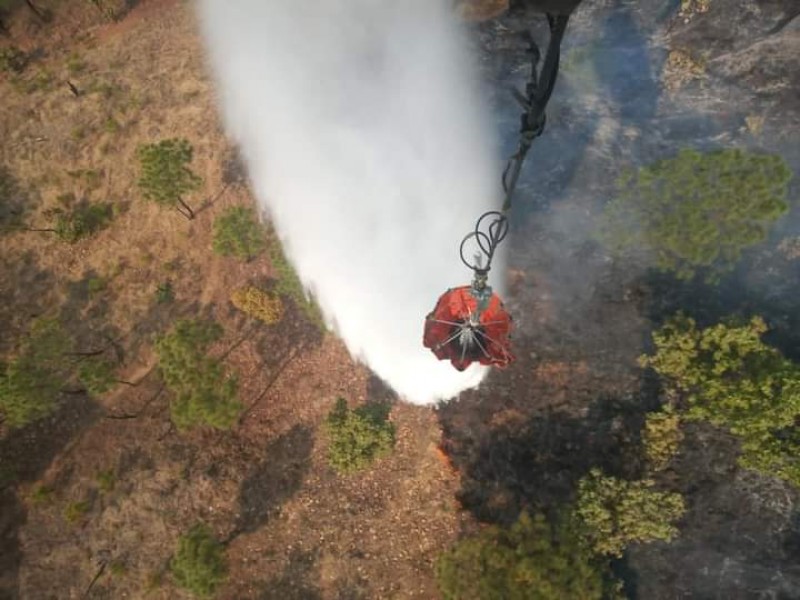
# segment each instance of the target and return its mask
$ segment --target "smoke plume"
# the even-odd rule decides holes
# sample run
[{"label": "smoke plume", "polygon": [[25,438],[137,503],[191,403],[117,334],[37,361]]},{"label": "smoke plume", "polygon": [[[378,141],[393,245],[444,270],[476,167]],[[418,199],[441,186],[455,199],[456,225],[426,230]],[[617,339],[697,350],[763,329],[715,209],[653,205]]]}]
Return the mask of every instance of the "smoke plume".
[{"label": "smoke plume", "polygon": [[[445,0],[201,0],[200,13],[226,124],[243,151],[257,199],[275,226],[304,284],[315,294],[326,317],[351,350],[408,401],[425,403],[452,396],[479,383],[486,370],[475,366],[460,374],[420,345],[424,318],[444,290],[467,283],[472,275],[458,260],[457,245],[483,211],[494,206],[498,197],[494,139],[473,77],[469,48]],[[502,272],[502,260],[495,261],[495,273]]]}]

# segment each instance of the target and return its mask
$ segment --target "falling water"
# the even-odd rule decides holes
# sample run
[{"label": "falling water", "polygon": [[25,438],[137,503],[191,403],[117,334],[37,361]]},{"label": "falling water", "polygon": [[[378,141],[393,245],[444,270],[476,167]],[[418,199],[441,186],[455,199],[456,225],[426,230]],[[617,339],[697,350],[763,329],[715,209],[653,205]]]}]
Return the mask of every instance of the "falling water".
[{"label": "falling water", "polygon": [[[446,288],[466,284],[472,275],[458,260],[457,245],[483,211],[494,206],[498,198],[495,144],[472,72],[470,52],[446,0],[201,0],[200,13],[229,134],[241,145],[257,200],[273,222],[304,284],[315,294],[326,317],[355,356],[367,364],[405,399],[419,404],[450,397],[479,383],[486,371],[477,365],[460,374],[421,345],[423,319]],[[496,260],[495,273],[503,271]]]}]

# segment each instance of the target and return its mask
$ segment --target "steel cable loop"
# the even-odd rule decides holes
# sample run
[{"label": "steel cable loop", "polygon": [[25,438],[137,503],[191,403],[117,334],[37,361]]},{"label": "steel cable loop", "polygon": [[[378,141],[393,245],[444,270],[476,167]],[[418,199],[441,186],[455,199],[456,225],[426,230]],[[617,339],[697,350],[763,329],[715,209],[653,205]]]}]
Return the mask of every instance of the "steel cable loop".
[{"label": "steel cable loop", "polygon": [[[473,230],[462,239],[459,250],[462,262],[476,274],[476,281],[481,281],[483,285],[497,247],[506,237],[509,231],[508,214],[511,208],[513,197],[521,172],[524,161],[534,140],[543,133],[546,123],[545,109],[553,92],[557,77],[560,61],[560,47],[569,19],[569,15],[554,15],[546,13],[550,34],[547,50],[540,73],[538,68],[541,57],[540,51],[532,36],[528,33],[529,47],[528,52],[531,56],[531,73],[525,87],[525,95],[513,88],[512,93],[524,110],[521,116],[520,135],[517,151],[509,158],[501,176],[504,199],[501,211],[488,211],[479,217]],[[467,260],[464,253],[467,242],[474,239],[481,254],[476,255],[474,264]],[[484,221],[489,218],[495,219],[484,229]]]}]

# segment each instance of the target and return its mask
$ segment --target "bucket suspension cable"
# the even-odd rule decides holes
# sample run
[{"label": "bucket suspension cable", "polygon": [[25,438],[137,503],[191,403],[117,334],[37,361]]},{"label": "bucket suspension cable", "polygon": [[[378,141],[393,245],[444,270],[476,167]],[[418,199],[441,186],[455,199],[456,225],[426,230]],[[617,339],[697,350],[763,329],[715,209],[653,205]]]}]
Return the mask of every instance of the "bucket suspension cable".
[{"label": "bucket suspension cable", "polygon": [[[512,206],[513,198],[525,159],[535,139],[543,133],[546,122],[546,108],[556,83],[560,61],[560,48],[570,15],[555,15],[547,14],[550,36],[544,60],[539,72],[541,53],[532,35],[528,32],[529,47],[527,51],[531,56],[530,74],[526,85],[524,94],[515,88],[510,91],[524,111],[521,116],[519,140],[517,150],[508,160],[501,177],[504,197],[501,211],[489,211],[480,216],[473,231],[466,235],[462,241],[459,250],[462,262],[475,273],[475,281],[480,285],[484,285],[497,247],[505,238],[508,232],[508,214]],[[479,250],[471,263],[465,256],[466,245],[472,238]]]}]

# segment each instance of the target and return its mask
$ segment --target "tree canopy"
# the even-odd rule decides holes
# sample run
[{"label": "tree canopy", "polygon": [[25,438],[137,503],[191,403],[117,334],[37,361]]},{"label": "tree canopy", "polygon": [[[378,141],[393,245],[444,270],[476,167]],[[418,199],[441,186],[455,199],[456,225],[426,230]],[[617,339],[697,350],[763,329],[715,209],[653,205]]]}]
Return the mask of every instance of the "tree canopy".
[{"label": "tree canopy", "polygon": [[479,535],[463,539],[439,558],[436,574],[439,588],[445,600],[477,599],[482,600],[561,600],[567,598],[590,600],[613,596],[608,587],[607,567],[595,559],[574,528],[565,521],[549,524],[542,515],[531,516],[523,512],[510,528],[491,526],[484,528]]},{"label": "tree canopy", "polygon": [[352,410],[348,408],[344,398],[338,398],[334,408],[327,418],[326,427],[330,438],[329,463],[339,472],[352,472],[366,467],[374,460],[391,452],[394,446],[395,438],[395,425],[388,420],[389,406],[384,404],[367,404]]},{"label": "tree canopy", "polygon": [[654,256],[657,267],[662,270],[675,272],[679,278],[690,279],[701,269],[707,269],[710,280],[734,266],[744,249],[764,240],[770,224],[788,210],[786,198],[791,172],[780,156],[750,153],[737,149],[726,149],[703,153],[685,148],[675,157],[623,173],[618,182],[619,194],[606,208],[600,227],[600,238],[616,253],[629,249],[649,251]]},{"label": "tree canopy", "polygon": [[155,346],[159,359],[159,368],[166,385],[173,393],[171,404],[171,415],[179,430],[206,424],[219,429],[228,429],[233,425],[241,412],[242,406],[237,398],[238,383],[234,377],[226,375],[220,360],[206,356],[206,352],[212,343],[221,337],[222,329],[217,323],[195,320],[182,320],[177,322],[172,331],[158,339]]},{"label": "tree canopy", "polygon": [[653,489],[654,482],[650,480],[628,481],[604,475],[600,470],[594,469],[579,482],[578,498],[575,513],[585,526],[585,533],[590,544],[597,553],[620,557],[629,543],[659,540],[670,541],[679,533],[673,522],[681,517],[685,509],[682,495],[674,493],[659,492]]},{"label": "tree canopy", "polygon": [[698,329],[693,319],[678,314],[652,335],[657,349],[655,355],[641,357],[640,364],[653,368],[664,380],[667,390],[685,403],[686,418],[706,421],[727,429],[741,438],[743,454],[740,461],[744,466],[800,484],[800,436],[797,425],[800,414],[800,367],[782,355],[778,350],[767,345],[760,338],[768,330],[763,319],[755,317],[745,324],[720,323],[704,329]]},{"label": "tree canopy", "polygon": [[74,391],[87,393],[92,396],[98,396],[111,390],[117,383],[114,365],[98,356],[86,356],[73,352],[74,343],[56,318],[41,318],[34,321],[15,356],[8,362],[0,375],[0,409],[10,427],[21,427],[51,414],[57,409],[60,394],[69,386],[78,384],[82,387]]},{"label": "tree canopy", "polygon": [[187,533],[180,536],[178,548],[170,563],[170,569],[177,585],[187,590],[196,596],[203,598],[211,597],[219,586],[227,580],[228,574],[223,545],[216,539],[210,529],[205,524],[197,524]]},{"label": "tree canopy", "polygon": [[186,166],[193,160],[193,149],[190,143],[184,139],[173,138],[139,146],[137,150],[137,155],[140,162],[140,177],[137,183],[146,198],[163,206],[173,207],[190,220],[194,217],[194,212],[184,200],[183,196],[198,189],[203,181]]},{"label": "tree canopy", "polygon": [[6,365],[0,381],[0,407],[8,424],[12,427],[21,427],[49,415],[56,410],[59,395],[71,376],[73,368],[67,356],[72,347],[71,341],[56,319],[41,318],[34,322],[28,335],[22,344],[16,356]]},{"label": "tree canopy", "polygon": [[262,225],[256,220],[251,209],[243,206],[235,206],[227,208],[215,221],[214,226],[213,248],[216,253],[225,256],[233,256],[245,260],[250,260],[265,249],[266,245],[265,232]]}]

